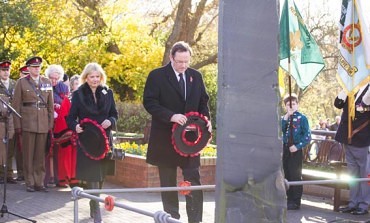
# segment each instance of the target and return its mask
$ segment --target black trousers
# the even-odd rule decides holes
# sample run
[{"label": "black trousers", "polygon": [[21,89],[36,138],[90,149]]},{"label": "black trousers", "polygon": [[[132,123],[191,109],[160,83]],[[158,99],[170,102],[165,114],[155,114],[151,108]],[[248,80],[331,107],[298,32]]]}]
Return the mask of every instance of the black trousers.
[{"label": "black trousers", "polygon": [[[288,146],[284,144],[283,151],[283,167],[285,178],[286,180],[291,181],[301,181],[302,179],[302,171],[303,151],[299,150],[293,153],[290,152]],[[287,198],[288,204],[292,203],[297,205],[300,206],[301,204],[301,199],[303,192],[303,188],[302,184],[297,186],[290,186],[288,190],[287,191]]]},{"label": "black trousers", "polygon": [[[186,209],[188,217],[188,222],[202,222],[203,206],[203,193],[202,189],[197,191],[193,191],[188,195],[186,195]],[[164,211],[170,214],[174,219],[180,219],[179,206],[178,191],[172,191],[170,192],[161,192],[163,207]],[[161,187],[177,187],[177,167],[167,167],[159,166],[160,183]],[[195,168],[182,168],[182,173],[185,181],[190,181],[192,186],[201,185],[200,178],[199,167]]]}]

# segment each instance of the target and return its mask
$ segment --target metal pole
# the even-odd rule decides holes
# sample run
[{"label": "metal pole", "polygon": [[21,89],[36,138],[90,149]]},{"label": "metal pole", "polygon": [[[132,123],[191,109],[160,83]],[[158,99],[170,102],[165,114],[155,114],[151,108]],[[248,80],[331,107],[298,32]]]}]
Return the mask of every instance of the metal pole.
[{"label": "metal pole", "polygon": [[162,187],[142,188],[135,188],[115,189],[95,189],[85,190],[83,191],[90,194],[107,193],[114,193],[133,192],[153,192],[172,191],[185,191],[200,190],[215,189],[215,185],[198,185],[200,186],[180,187]]},{"label": "metal pole", "polygon": [[78,223],[78,198],[77,197],[72,199],[74,199],[74,223]]},{"label": "metal pole", "polygon": [[[177,219],[172,218],[169,214],[163,211],[158,211],[154,213],[139,209],[120,203],[119,203],[114,202],[114,206],[122,208],[128,210],[154,218],[155,222],[158,223],[183,223]],[[89,191],[94,191],[94,193],[105,193],[101,191],[111,192],[111,190],[115,190],[115,192],[118,192],[118,190],[126,190],[124,189],[116,189],[94,190],[86,190],[86,192],[83,192],[83,189],[78,187],[74,187],[72,190],[72,195],[75,200],[75,208],[74,206],[75,212],[75,216],[74,222],[77,223],[78,221],[78,217],[76,213],[78,213],[77,207],[78,209],[77,203],[78,197],[82,197],[86,198],[100,202],[105,203],[105,199],[95,196],[92,195],[87,193]],[[149,189],[151,188],[146,188]]]},{"label": "metal pole", "polygon": [[339,184],[337,183],[347,184],[353,182],[369,182],[370,180],[370,178],[352,178],[350,179],[342,179],[324,180],[320,180],[302,181],[290,181],[290,182],[286,180],[285,181],[286,188],[289,188],[289,186],[303,185],[320,184]]}]

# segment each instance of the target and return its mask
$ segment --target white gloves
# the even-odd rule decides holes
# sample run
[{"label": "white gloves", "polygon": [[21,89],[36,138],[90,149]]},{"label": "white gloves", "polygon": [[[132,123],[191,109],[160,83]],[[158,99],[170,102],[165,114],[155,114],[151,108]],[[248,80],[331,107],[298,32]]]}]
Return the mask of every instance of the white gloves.
[{"label": "white gloves", "polygon": [[346,100],[347,96],[346,92],[343,90],[340,92],[339,91],[338,97],[337,95],[338,99],[340,99],[344,101]]},{"label": "white gloves", "polygon": [[370,105],[370,86],[369,88],[365,94],[364,95],[362,99],[363,103],[367,104],[365,105]]}]

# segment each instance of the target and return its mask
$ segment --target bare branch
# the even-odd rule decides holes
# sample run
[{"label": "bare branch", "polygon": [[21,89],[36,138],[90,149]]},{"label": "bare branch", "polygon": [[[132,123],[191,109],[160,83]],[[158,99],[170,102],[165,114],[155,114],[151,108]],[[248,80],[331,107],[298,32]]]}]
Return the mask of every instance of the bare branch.
[{"label": "bare branch", "polygon": [[217,53],[212,55],[211,55],[207,58],[192,66],[194,69],[198,69],[207,65],[217,63],[217,59],[218,57]]},{"label": "bare branch", "polygon": [[198,33],[197,37],[194,42],[195,42],[195,43],[200,41],[204,33],[206,32],[213,22],[218,16],[218,14],[216,14],[207,24],[203,30]]}]

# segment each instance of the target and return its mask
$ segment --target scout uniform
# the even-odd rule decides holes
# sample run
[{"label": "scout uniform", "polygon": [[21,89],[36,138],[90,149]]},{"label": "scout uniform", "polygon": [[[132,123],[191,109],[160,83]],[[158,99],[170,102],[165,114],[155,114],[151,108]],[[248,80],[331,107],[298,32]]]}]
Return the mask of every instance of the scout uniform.
[{"label": "scout uniform", "polygon": [[16,111],[21,115],[21,119],[15,117],[14,124],[17,132],[22,131],[22,146],[25,181],[28,192],[39,191],[47,191],[43,185],[43,181],[45,176],[45,149],[48,131],[52,129],[54,120],[53,115],[54,108],[52,87],[50,80],[40,75],[39,71],[34,70],[41,66],[42,60],[40,57],[33,57],[26,61],[26,64],[29,68],[30,74],[18,80],[15,87],[13,105]]},{"label": "scout uniform", "polygon": [[[284,175],[286,180],[291,181],[302,181],[302,171],[303,149],[309,144],[311,140],[311,136],[309,124],[306,116],[301,113],[295,110],[294,112],[286,121],[283,116],[281,124],[283,135],[283,156],[282,158]],[[298,185],[296,186],[291,186],[287,191],[287,210],[296,210],[300,208],[303,189],[303,185]],[[289,148],[294,145],[298,151],[292,152],[291,153]],[[290,97],[298,104],[298,99],[295,94]],[[287,107],[288,104],[287,99],[289,99],[288,97],[284,97],[284,102]]]},{"label": "scout uniform", "polygon": [[[7,182],[14,184],[17,182],[13,178],[12,159],[14,156],[14,142],[15,142],[13,137],[14,133],[13,116],[8,114],[9,108],[1,102],[0,103],[0,137],[1,141],[6,135],[5,129],[6,121],[8,121],[8,134],[9,132],[8,139],[8,153],[6,158],[6,144],[3,142],[0,143],[0,161],[1,165],[7,165]],[[15,85],[15,81],[8,78],[4,81],[3,78],[0,78],[0,97],[8,104],[10,103],[12,98]],[[0,68],[1,72],[10,72],[11,62],[7,60],[0,62]],[[5,173],[3,168],[0,169],[1,177]],[[3,178],[1,178],[0,182],[3,183]],[[5,164],[5,159],[8,161]]]}]

